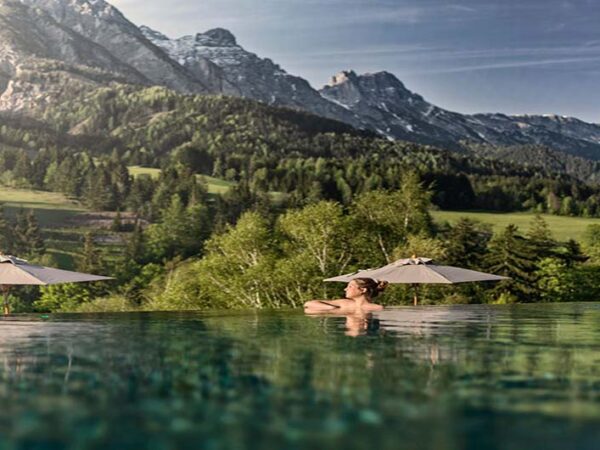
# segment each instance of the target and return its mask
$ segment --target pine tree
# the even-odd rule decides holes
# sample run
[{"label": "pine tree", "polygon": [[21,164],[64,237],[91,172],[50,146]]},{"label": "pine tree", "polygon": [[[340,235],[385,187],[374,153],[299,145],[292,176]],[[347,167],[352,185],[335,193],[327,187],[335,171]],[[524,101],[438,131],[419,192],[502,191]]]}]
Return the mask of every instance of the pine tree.
[{"label": "pine tree", "polygon": [[127,242],[125,250],[125,259],[134,263],[139,264],[143,263],[144,259],[144,237],[140,223],[139,219],[136,218],[134,229],[130,237]]},{"label": "pine tree", "polygon": [[491,227],[474,221],[467,218],[462,218],[453,226],[446,236],[446,241],[447,253],[446,262],[451,265],[455,265],[474,269],[478,269],[482,268],[487,251],[488,244],[492,236]]},{"label": "pine tree", "polygon": [[537,213],[531,223],[530,228],[527,234],[528,241],[532,251],[538,261],[548,257],[551,257],[555,255],[558,244],[554,239],[547,222]]},{"label": "pine tree", "polygon": [[67,154],[59,164],[54,175],[54,184],[50,189],[61,192],[71,196],[77,196],[80,194],[81,172],[77,166],[76,162],[73,156]]},{"label": "pine tree", "polygon": [[118,195],[116,188],[111,181],[111,176],[107,168],[103,166],[99,166],[87,175],[86,183],[86,188],[84,193],[86,205],[90,208],[96,210],[113,210],[116,208]]},{"label": "pine tree", "polygon": [[122,205],[129,194],[132,182],[130,173],[126,165],[121,161],[112,161],[115,156],[113,153],[110,164],[111,178],[113,189],[115,190],[117,199],[116,200],[118,206]]},{"label": "pine tree", "polygon": [[103,263],[100,250],[95,243],[95,238],[93,232],[87,232],[84,237],[84,244],[82,254],[77,264],[77,270],[82,272],[94,274],[95,273],[99,273],[103,271]]},{"label": "pine tree", "polygon": [[14,232],[12,233],[13,241],[13,251],[17,256],[21,255],[25,255],[29,253],[29,247],[27,237],[28,224],[27,215],[22,207],[17,211]]},{"label": "pine tree", "polygon": [[32,163],[31,170],[30,180],[33,187],[37,189],[45,189],[44,180],[48,169],[52,161],[51,154],[50,156],[49,152],[42,149],[38,153]]},{"label": "pine tree", "polygon": [[489,247],[489,254],[487,258],[487,266],[489,271],[495,274],[510,277],[510,280],[500,282],[496,287],[496,292],[504,292],[513,296],[522,301],[533,301],[536,295],[535,264],[536,257],[531,250],[528,242],[525,238],[518,234],[518,228],[511,224],[506,227],[504,231],[494,237],[491,241]]},{"label": "pine tree", "polygon": [[45,244],[42,238],[39,226],[35,215],[33,211],[34,210],[30,210],[26,217],[27,225],[25,236],[28,248],[27,251],[28,256],[33,257],[38,257],[44,254],[46,250]]},{"label": "pine tree", "polygon": [[121,215],[120,210],[118,209],[112,222],[111,226],[111,230],[115,232],[119,232],[122,231],[123,227]]},{"label": "pine tree", "polygon": [[14,252],[14,238],[13,227],[9,222],[4,215],[4,208],[3,204],[0,204],[0,253],[5,254],[10,254]]},{"label": "pine tree", "polygon": [[14,168],[14,176],[19,185],[23,186],[27,186],[32,173],[31,168],[31,163],[26,153],[24,151],[20,152]]},{"label": "pine tree", "polygon": [[571,267],[578,263],[582,263],[590,259],[582,251],[580,244],[576,240],[571,239],[563,244],[557,255],[557,257],[563,261],[567,266],[567,267]]},{"label": "pine tree", "polygon": [[129,209],[144,216],[152,199],[156,187],[156,183],[150,176],[143,174],[134,179],[126,202]]}]

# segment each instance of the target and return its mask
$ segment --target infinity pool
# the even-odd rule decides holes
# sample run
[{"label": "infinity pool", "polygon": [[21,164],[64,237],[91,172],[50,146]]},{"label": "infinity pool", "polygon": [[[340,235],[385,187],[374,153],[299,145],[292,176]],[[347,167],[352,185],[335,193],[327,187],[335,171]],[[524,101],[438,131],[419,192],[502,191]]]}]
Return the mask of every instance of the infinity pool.
[{"label": "infinity pool", "polygon": [[552,305],[426,307],[389,309],[370,317],[305,316],[300,312],[149,313],[94,315],[17,316],[0,319],[0,449],[245,449],[492,449],[597,450],[600,446],[600,304],[564,304]]}]

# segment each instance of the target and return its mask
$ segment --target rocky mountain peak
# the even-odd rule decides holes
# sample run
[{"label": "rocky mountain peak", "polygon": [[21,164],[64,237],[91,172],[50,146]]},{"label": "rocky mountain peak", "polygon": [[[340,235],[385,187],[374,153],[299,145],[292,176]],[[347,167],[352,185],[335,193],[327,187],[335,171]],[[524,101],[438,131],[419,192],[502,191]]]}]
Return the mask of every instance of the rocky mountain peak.
[{"label": "rocky mountain peak", "polygon": [[75,12],[83,16],[88,16],[107,20],[111,20],[123,23],[128,23],[127,19],[122,15],[120,11],[104,0],[20,0],[20,2],[28,6],[38,7],[43,9],[52,15],[59,18]]},{"label": "rocky mountain peak", "polygon": [[583,122],[576,118],[564,115],[550,114],[543,114],[542,117],[544,117],[555,122],[560,123],[572,123]]},{"label": "rocky mountain peak", "polygon": [[143,25],[142,24],[139,28],[146,37],[152,41],[156,40],[157,41],[169,41],[170,39],[165,35],[147,26]]},{"label": "rocky mountain peak", "polygon": [[343,71],[331,77],[330,81],[321,91],[322,95],[330,99],[334,99],[343,103],[348,106],[355,104],[362,100],[369,102],[374,100],[379,104],[385,102],[411,99],[410,102],[421,103],[425,102],[422,97],[409,91],[399,79],[394,75],[385,71],[358,75],[353,71]]},{"label": "rocky mountain peak", "polygon": [[238,95],[271,104],[306,110],[322,116],[346,122],[356,127],[365,127],[361,120],[345,107],[322,97],[306,80],[289,74],[278,65],[268,58],[262,58],[239,45],[231,32],[222,28],[217,28],[191,36],[184,36],[177,39],[165,40],[151,33],[146,28],[142,30],[146,38],[169,54],[172,59],[192,70],[200,65],[205,66],[205,62],[209,62],[224,75],[224,82],[218,91],[230,95]]},{"label": "rocky mountain peak", "polygon": [[403,83],[393,74],[389,72],[385,71],[381,71],[374,73],[368,73],[361,76],[362,80],[373,80],[373,82],[380,86],[387,87],[392,87],[407,91],[407,89]]},{"label": "rocky mountain peak", "polygon": [[196,41],[200,44],[205,46],[216,47],[230,47],[237,46],[237,42],[235,36],[228,30],[221,28],[214,28],[204,33],[200,33],[196,34]]},{"label": "rocky mountain peak", "polygon": [[[122,15],[111,5],[103,0],[71,0],[68,4],[77,9],[82,13],[104,18],[118,16]],[[52,3],[61,3],[61,0],[51,0]]]},{"label": "rocky mountain peak", "polygon": [[358,76],[354,71],[350,70],[348,71],[342,71],[332,76],[327,86],[333,87],[334,86],[349,83],[358,82]]},{"label": "rocky mountain peak", "polygon": [[405,96],[416,95],[409,91],[401,81],[393,74],[386,71],[357,75],[354,71],[343,71],[333,76],[328,86],[333,87],[345,84],[353,84],[361,90],[374,91],[391,93],[395,92],[396,94],[400,93]]}]

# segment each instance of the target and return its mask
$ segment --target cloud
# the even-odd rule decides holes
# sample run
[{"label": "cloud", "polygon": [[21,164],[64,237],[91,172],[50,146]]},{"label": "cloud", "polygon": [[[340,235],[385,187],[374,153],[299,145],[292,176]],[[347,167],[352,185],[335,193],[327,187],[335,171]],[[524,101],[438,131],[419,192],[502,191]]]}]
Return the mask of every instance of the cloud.
[{"label": "cloud", "polygon": [[[328,49],[320,48],[311,48],[298,51],[294,51],[294,54],[300,58],[320,58],[343,57],[353,57],[391,55],[421,55],[429,53],[442,51],[441,47],[430,47],[418,44],[406,45],[390,45],[376,46],[372,45],[360,46],[353,46],[345,48],[332,48]],[[272,52],[272,56],[276,58],[278,54]]]},{"label": "cloud", "polygon": [[[591,45],[571,46],[541,47],[507,48],[456,49],[438,46],[429,46],[418,44],[372,46],[374,45],[357,46],[353,45],[346,48],[336,48],[332,49],[314,48],[291,52],[276,52],[270,54],[274,59],[285,58],[300,63],[321,63],[329,61],[338,61],[363,63],[382,61],[397,63],[401,62],[405,65],[437,63],[442,66],[439,70],[462,71],[456,67],[458,61],[469,67],[483,67],[495,68],[525,66],[534,66],[548,64],[557,64],[561,61],[571,62],[576,57],[578,62],[595,61],[600,55],[600,45]],[[442,67],[450,63],[451,67]],[[471,64],[475,61],[481,64]]]},{"label": "cloud", "polygon": [[464,12],[471,13],[477,12],[477,9],[473,7],[457,4],[453,4],[447,6],[448,9],[453,10]]},{"label": "cloud", "polygon": [[540,67],[557,65],[596,62],[600,62],[600,56],[592,56],[588,57],[580,57],[564,58],[548,59],[533,61],[510,61],[495,63],[488,63],[457,67],[447,67],[437,68],[415,71],[411,71],[411,73],[454,73],[478,71],[530,67]]},{"label": "cloud", "polygon": [[525,47],[503,48],[485,48],[465,50],[463,49],[430,49],[427,57],[438,59],[447,59],[451,60],[460,59],[490,59],[523,57],[552,57],[557,58],[563,56],[575,56],[573,55],[592,57],[600,56],[600,45],[591,43],[587,45],[554,46],[540,47]]}]

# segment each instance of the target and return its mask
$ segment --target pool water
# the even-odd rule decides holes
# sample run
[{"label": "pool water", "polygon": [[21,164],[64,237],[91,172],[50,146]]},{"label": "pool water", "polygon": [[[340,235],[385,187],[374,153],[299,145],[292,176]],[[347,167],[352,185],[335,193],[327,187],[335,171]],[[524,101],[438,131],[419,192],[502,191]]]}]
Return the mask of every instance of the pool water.
[{"label": "pool water", "polygon": [[306,316],[300,311],[181,313],[145,313],[94,315],[27,315],[0,319],[0,449],[354,449],[527,449],[600,449],[600,304],[548,304],[544,305],[430,307],[388,309],[370,317]]}]

